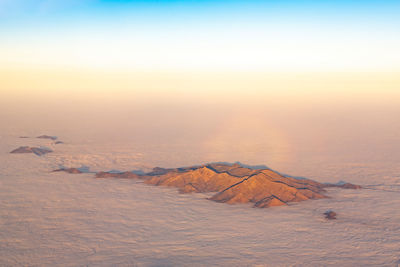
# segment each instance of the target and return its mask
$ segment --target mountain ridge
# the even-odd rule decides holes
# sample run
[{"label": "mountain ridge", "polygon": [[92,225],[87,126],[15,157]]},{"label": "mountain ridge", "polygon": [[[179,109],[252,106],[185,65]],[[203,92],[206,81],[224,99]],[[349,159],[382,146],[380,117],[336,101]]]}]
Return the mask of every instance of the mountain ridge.
[{"label": "mountain ridge", "polygon": [[208,163],[200,165],[176,168],[164,168],[156,167],[148,173],[140,174],[128,171],[122,172],[109,171],[111,172],[102,171],[95,174],[95,178],[114,178],[141,179],[145,184],[157,186],[167,186],[177,188],[180,193],[215,193],[207,199],[218,202],[230,204],[247,203],[253,204],[253,207],[262,208],[277,206],[288,205],[293,202],[299,202],[311,199],[317,199],[328,198],[325,188],[330,187],[337,187],[347,189],[359,189],[361,186],[348,183],[332,184],[324,184],[305,178],[299,179],[291,176],[287,176],[268,168],[250,168],[239,163],[230,164],[226,163]]}]

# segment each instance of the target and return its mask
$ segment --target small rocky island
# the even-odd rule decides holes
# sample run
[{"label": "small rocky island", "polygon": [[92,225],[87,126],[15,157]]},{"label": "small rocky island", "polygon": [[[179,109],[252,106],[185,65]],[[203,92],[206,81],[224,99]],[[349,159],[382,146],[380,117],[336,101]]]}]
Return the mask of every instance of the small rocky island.
[{"label": "small rocky island", "polygon": [[336,219],[337,213],[331,210],[329,210],[324,213],[326,219],[331,220],[337,219],[337,217]]},{"label": "small rocky island", "polygon": [[64,172],[73,174],[77,174],[84,173],[81,169],[77,168],[61,168],[59,169],[53,170],[53,172]]},{"label": "small rocky island", "polygon": [[[215,192],[209,199],[218,202],[231,204],[242,203],[251,203],[253,207],[264,208],[274,206],[286,205],[292,202],[298,202],[310,199],[318,199],[327,198],[325,187],[338,187],[350,189],[357,189],[362,187],[351,184],[325,184],[302,178],[301,179],[283,175],[277,172],[267,168],[256,169],[247,167],[237,163],[233,164],[221,163],[213,163],[204,165],[169,169],[156,167],[149,173],[141,174],[130,172],[97,172],[95,178],[120,178],[141,179],[147,184],[158,186],[169,186],[178,188],[179,192],[184,193],[189,193],[193,192],[200,193]],[[77,173],[74,168],[62,170],[70,173]]]},{"label": "small rocky island", "polygon": [[47,148],[43,148],[43,147],[40,148],[36,147],[22,146],[16,149],[11,151],[10,153],[33,153],[36,155],[41,156],[48,153],[53,152],[51,149]]},{"label": "small rocky island", "polygon": [[42,139],[49,139],[54,141],[57,140],[58,137],[56,136],[42,135],[38,136],[35,138]]}]

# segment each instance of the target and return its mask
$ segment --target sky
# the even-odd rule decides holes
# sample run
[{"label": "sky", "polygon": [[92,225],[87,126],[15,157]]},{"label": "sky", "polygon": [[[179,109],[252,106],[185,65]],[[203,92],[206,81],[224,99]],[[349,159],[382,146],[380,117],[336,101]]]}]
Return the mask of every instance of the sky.
[{"label": "sky", "polygon": [[47,0],[0,0],[0,68],[58,68],[95,70],[196,71],[363,71],[398,71],[400,67],[400,1],[331,1],[327,0],[315,1],[206,1],[187,1],[183,0],[159,1],[105,1],[85,0],[81,1]]},{"label": "sky", "polygon": [[[347,150],[343,144],[360,143],[360,149],[386,138],[392,140],[397,136],[400,115],[400,1],[289,0],[203,1],[112,1],[0,0],[0,127],[9,126],[19,132],[29,129],[54,135],[66,133],[110,139],[129,140],[144,144],[177,144],[176,151],[186,151],[189,144],[205,144],[205,151],[224,151],[228,157],[233,147],[244,154],[264,148],[278,159],[282,148],[289,148],[291,142],[304,144],[305,149],[312,146],[323,151],[328,143]],[[258,163],[266,163],[262,158],[257,158]],[[268,163],[274,162],[269,154]]]},{"label": "sky", "polygon": [[109,102],[120,103],[129,102],[152,105],[168,102],[185,105],[189,103],[203,103],[240,105],[246,102],[249,109],[255,101],[261,105],[266,102],[296,107],[305,103],[323,105],[346,102],[350,105],[361,101],[364,105],[390,103],[398,104],[400,77],[400,1],[361,1],[324,0],[316,1],[298,0],[241,1],[175,0],[166,1],[32,0],[0,0],[0,100],[4,106],[25,107],[27,102],[37,102],[37,106],[43,106],[43,102],[55,101],[86,104],[91,102],[102,103]]}]

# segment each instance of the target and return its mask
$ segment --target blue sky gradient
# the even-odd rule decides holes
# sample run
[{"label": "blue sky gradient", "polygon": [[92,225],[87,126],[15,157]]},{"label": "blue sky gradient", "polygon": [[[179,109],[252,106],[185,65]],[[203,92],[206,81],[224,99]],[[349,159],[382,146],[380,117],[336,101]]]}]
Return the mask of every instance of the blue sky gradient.
[{"label": "blue sky gradient", "polygon": [[344,1],[340,0],[302,1],[253,1],[182,1],[175,0],[163,1],[66,1],[2,0],[0,4],[0,19],[2,28],[13,27],[23,29],[31,24],[45,28],[49,27],[48,23],[63,24],[78,24],[114,23],[126,21],[141,21],[151,24],[165,25],[165,23],[183,23],[187,20],[192,23],[196,23],[221,22],[240,20],[244,23],[267,23],[274,20],[285,23],[307,23],[346,24],[351,27],[351,23],[357,24],[377,25],[396,28],[400,25],[400,19],[398,15],[400,11],[400,1]]},{"label": "blue sky gradient", "polygon": [[[300,1],[289,0],[283,1],[185,1],[181,0],[159,1],[104,1],[88,0],[84,1],[28,0],[0,0],[0,48],[10,55],[3,65],[9,63],[24,64],[21,59],[12,56],[31,50],[46,58],[55,56],[45,53],[49,47],[55,50],[53,54],[69,52],[66,47],[69,42],[82,48],[78,57],[90,54],[90,59],[97,56],[89,49],[101,42],[104,47],[98,50],[99,56],[110,50],[120,50],[121,54],[105,60],[102,65],[117,64],[127,66],[137,58],[133,50],[141,49],[142,54],[151,55],[152,51],[160,50],[158,58],[148,59],[149,66],[165,68],[173,67],[186,68],[183,63],[190,61],[190,65],[205,68],[212,66],[227,67],[233,64],[258,68],[280,68],[284,65],[292,65],[296,68],[320,68],[328,65],[329,69],[346,68],[387,68],[392,69],[400,67],[400,52],[396,47],[400,47],[400,1],[346,1],[342,0]],[[193,55],[202,50],[203,54],[196,59]],[[33,64],[41,61],[39,57],[31,60]],[[228,59],[236,55],[240,58],[236,61]],[[209,64],[203,59],[208,55],[210,59]],[[147,64],[141,63],[134,67],[139,68]],[[128,43],[132,43],[132,49],[128,49]],[[262,56],[257,62],[257,54]],[[86,65],[83,61],[75,63]],[[181,55],[181,49],[186,51]],[[125,56],[127,62],[122,62]],[[358,65],[353,62],[361,61]],[[296,64],[301,61],[305,64]],[[146,46],[151,47],[146,51]]]}]

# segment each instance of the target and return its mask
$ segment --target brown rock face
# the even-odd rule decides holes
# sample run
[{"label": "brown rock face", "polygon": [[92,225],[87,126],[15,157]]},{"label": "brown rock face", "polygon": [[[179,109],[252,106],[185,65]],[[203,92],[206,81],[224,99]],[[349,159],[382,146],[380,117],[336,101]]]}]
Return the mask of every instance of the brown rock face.
[{"label": "brown rock face", "polygon": [[11,153],[33,153],[39,156],[41,156],[48,153],[53,152],[53,151],[49,149],[33,147],[26,146],[22,146],[10,152]]},{"label": "brown rock face", "polygon": [[100,172],[96,173],[95,177],[98,178],[136,178],[140,178],[140,176],[132,172],[128,172],[129,171],[125,172],[118,173],[108,172]]},{"label": "brown rock face", "polygon": [[306,179],[298,179],[286,177],[268,169],[259,169],[257,170],[243,167],[238,164],[231,165],[225,164],[210,164],[202,166],[174,169],[158,169],[144,176],[146,184],[170,186],[177,187],[181,193],[196,192],[218,192],[209,199],[219,202],[232,204],[239,203],[253,203],[255,207],[263,208],[267,207],[284,205],[290,202],[297,202],[309,199],[318,199],[327,197],[322,194],[324,192],[323,185],[314,181]]},{"label": "brown rock face", "polygon": [[179,191],[183,193],[194,192],[217,192],[222,190],[229,186],[241,181],[241,179],[235,176],[230,175],[224,171],[220,173],[215,171],[207,166],[203,166],[193,170],[191,169],[184,171],[179,171],[175,169],[169,171],[164,174],[158,175],[149,176],[144,182],[148,184],[158,185],[171,186],[179,188]]},{"label": "brown rock face", "polygon": [[244,178],[243,180],[236,184],[227,188],[213,196],[211,199],[215,201],[228,203],[232,204],[237,203],[254,203],[254,207],[266,207],[284,205],[290,202],[298,202],[310,199],[315,199],[326,198],[322,193],[324,191],[321,186],[314,182],[309,180],[298,180],[280,175],[270,170],[263,170],[258,173],[253,174]]},{"label": "brown rock face", "polygon": [[[251,203],[255,207],[262,208],[285,205],[292,202],[298,202],[310,199],[316,199],[327,198],[324,194],[326,187],[338,186],[330,184],[323,184],[307,179],[299,179],[282,175],[267,168],[261,169],[255,169],[244,167],[239,164],[231,164],[214,163],[199,166],[165,169],[167,168],[155,168],[147,174],[141,175],[131,172],[100,172],[96,173],[96,178],[126,178],[143,179],[146,184],[161,186],[169,186],[178,188],[179,192],[183,193],[198,192],[215,192],[215,194],[208,199],[218,202],[231,204],[242,203]],[[359,186],[348,184],[344,184],[338,187],[349,188],[360,188]],[[75,168],[59,170],[74,173],[75,173]]]},{"label": "brown rock face", "polygon": [[240,164],[236,163],[232,165],[231,166],[227,164],[217,163],[211,163],[213,164],[208,164],[207,167],[216,171],[220,173],[224,172],[229,174],[230,175],[238,177],[242,177],[250,175],[256,173],[258,170],[242,167]]}]

